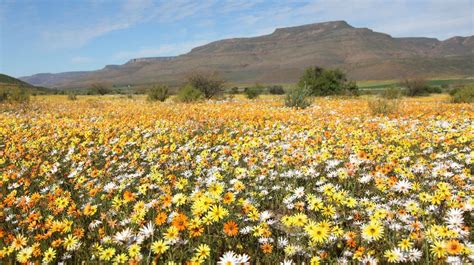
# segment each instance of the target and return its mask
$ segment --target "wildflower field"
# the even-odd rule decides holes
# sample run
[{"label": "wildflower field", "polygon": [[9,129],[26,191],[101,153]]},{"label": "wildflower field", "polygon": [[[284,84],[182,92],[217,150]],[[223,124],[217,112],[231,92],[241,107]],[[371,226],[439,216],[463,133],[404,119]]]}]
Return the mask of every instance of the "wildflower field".
[{"label": "wildflower field", "polygon": [[63,96],[34,97],[28,105],[0,104],[0,264],[21,263],[152,264],[352,264],[365,263],[446,264],[471,264],[474,259],[473,207],[474,109],[471,104],[450,104],[444,96],[403,99],[398,113],[386,117],[371,115],[365,99],[316,99],[311,107],[300,111],[284,107],[281,98],[265,97],[255,100],[239,99],[186,104],[170,102],[152,103],[140,98],[129,99],[116,96],[92,97],[83,96],[71,102]]}]

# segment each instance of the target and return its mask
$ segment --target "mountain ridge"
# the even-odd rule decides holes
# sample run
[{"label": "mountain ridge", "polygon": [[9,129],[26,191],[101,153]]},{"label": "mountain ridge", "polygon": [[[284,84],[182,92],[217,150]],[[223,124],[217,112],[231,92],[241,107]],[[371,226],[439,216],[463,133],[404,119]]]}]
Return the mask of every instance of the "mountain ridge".
[{"label": "mountain ridge", "polygon": [[454,36],[443,41],[435,38],[417,37],[395,38],[385,33],[376,32],[367,28],[356,28],[343,21],[331,21],[284,28],[277,28],[270,34],[255,37],[222,39],[194,48],[188,53],[174,56],[134,58],[121,65],[108,65],[99,70],[91,71],[66,72],[54,74],[43,73],[19,78],[32,84],[59,88],[78,87],[86,87],[94,82],[107,82],[118,85],[135,85],[159,82],[173,84],[178,84],[187,73],[198,70],[211,71],[217,70],[228,80],[235,83],[249,83],[253,82],[272,83],[291,83],[296,81],[306,67],[313,65],[342,68],[352,78],[357,80],[372,79],[395,79],[411,76],[433,77],[438,76],[474,76],[474,36]]}]

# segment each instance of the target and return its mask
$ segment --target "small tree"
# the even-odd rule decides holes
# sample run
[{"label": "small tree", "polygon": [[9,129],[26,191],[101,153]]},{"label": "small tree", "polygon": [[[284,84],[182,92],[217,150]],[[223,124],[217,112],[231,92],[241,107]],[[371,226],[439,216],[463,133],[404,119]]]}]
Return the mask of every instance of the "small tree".
[{"label": "small tree", "polygon": [[405,88],[406,89],[405,91],[406,95],[411,97],[427,95],[431,93],[440,93],[442,89],[429,86],[425,79],[419,78],[415,78],[413,79],[406,79],[401,82],[401,86]]},{"label": "small tree", "polygon": [[233,94],[238,94],[239,92],[239,88],[237,87],[232,87],[230,93]]},{"label": "small tree", "polygon": [[193,87],[192,85],[188,84],[187,84],[179,90],[177,97],[177,100],[181,102],[188,103],[196,101],[201,99],[204,97],[203,93],[199,90]]},{"label": "small tree", "polygon": [[470,85],[472,86],[459,87],[454,89],[450,91],[451,99],[452,103],[474,103],[474,85]]},{"label": "small tree", "polygon": [[281,95],[285,94],[285,91],[281,85],[273,85],[268,88],[269,93],[275,95]]},{"label": "small tree", "polygon": [[255,86],[251,87],[246,87],[244,90],[244,92],[247,98],[250,99],[254,99],[258,97],[262,92],[263,91],[263,87],[261,85],[257,84]]},{"label": "small tree", "polygon": [[77,100],[77,97],[75,93],[73,92],[69,92],[67,96],[68,100],[74,101]]},{"label": "small tree", "polygon": [[8,101],[12,102],[25,103],[29,102],[30,96],[30,95],[29,91],[25,88],[20,86],[21,87],[0,87],[0,102],[3,101]]},{"label": "small tree", "polygon": [[189,75],[187,79],[187,83],[191,85],[194,88],[202,92],[203,96],[207,99],[210,99],[222,93],[224,89],[225,80],[221,79],[217,72],[207,73],[209,72],[196,72],[190,75]]},{"label": "small tree", "polygon": [[307,87],[310,92],[312,96],[322,96],[335,95],[349,92],[349,93],[354,95],[358,93],[358,88],[356,84],[352,82],[348,82],[346,75],[342,71],[338,69],[324,69],[320,67],[310,67],[305,70],[303,75],[298,82],[298,86],[301,88]]},{"label": "small tree", "polygon": [[90,86],[89,92],[93,95],[103,95],[111,93],[113,91],[110,89],[110,85],[106,83],[94,83]]},{"label": "small tree", "polygon": [[149,89],[148,94],[148,100],[153,101],[160,101],[162,102],[166,100],[169,96],[169,90],[167,86],[165,85],[154,85],[153,87]]},{"label": "small tree", "polygon": [[400,89],[395,87],[390,87],[388,88],[383,90],[381,94],[382,97],[386,99],[396,99],[400,98],[402,94]]}]

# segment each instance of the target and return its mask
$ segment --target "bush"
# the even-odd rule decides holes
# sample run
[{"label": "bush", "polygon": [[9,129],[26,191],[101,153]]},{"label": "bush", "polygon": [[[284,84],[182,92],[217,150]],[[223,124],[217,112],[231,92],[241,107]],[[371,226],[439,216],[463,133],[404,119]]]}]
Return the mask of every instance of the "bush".
[{"label": "bush", "polygon": [[368,101],[368,106],[370,110],[373,115],[386,115],[395,113],[398,109],[399,104],[398,100],[380,98],[376,97],[378,98],[370,99]]},{"label": "bush", "polygon": [[239,88],[237,87],[232,87],[230,93],[233,94],[238,94],[239,92]]},{"label": "bush", "polygon": [[450,91],[451,99],[452,103],[474,103],[474,86],[467,86],[465,87],[457,88]]},{"label": "bush", "polygon": [[193,87],[192,85],[188,84],[180,89],[178,93],[177,98],[178,101],[187,103],[196,101],[202,99],[204,96],[204,94],[199,90]]},{"label": "bush", "polygon": [[401,97],[402,95],[402,91],[398,88],[394,87],[390,87],[382,91],[381,96],[386,99],[397,99]]},{"label": "bush", "polygon": [[6,88],[0,88],[0,102],[3,101],[8,101],[12,102],[25,103],[29,101],[30,97],[30,95],[27,89],[20,87],[10,87]]},{"label": "bush", "polygon": [[208,73],[204,73],[194,73],[187,77],[187,83],[197,90],[199,90],[206,99],[210,99],[217,96],[223,92],[223,88],[225,81],[219,77],[218,72]]},{"label": "bush", "polygon": [[148,100],[153,101],[160,101],[162,102],[166,100],[169,96],[169,90],[167,86],[163,85],[154,85],[153,87],[148,90]]},{"label": "bush", "polygon": [[72,93],[70,93],[67,95],[67,99],[73,101],[77,100],[77,98],[76,94]]},{"label": "bush", "polygon": [[309,97],[310,92],[303,88],[298,87],[294,89],[287,93],[285,100],[285,106],[299,109],[303,109],[308,107],[311,105],[311,101]]},{"label": "bush", "polygon": [[249,87],[245,88],[244,92],[247,98],[250,99],[254,99],[258,97],[262,92],[263,88],[259,85],[257,83],[257,85],[253,87]]},{"label": "bush", "polygon": [[342,71],[338,69],[325,69],[318,67],[308,67],[303,74],[298,83],[299,88],[307,88],[312,96],[322,96],[335,95],[347,93],[350,94],[357,95],[359,90],[357,86],[354,82],[348,82],[346,75]]},{"label": "bush", "polygon": [[89,89],[88,94],[91,95],[102,95],[109,94],[113,91],[110,89],[110,85],[106,83],[93,83]]},{"label": "bush", "polygon": [[281,85],[273,85],[275,86],[270,86],[268,89],[269,93],[275,95],[281,95],[285,94],[285,91]]},{"label": "bush", "polygon": [[415,79],[407,79],[401,82],[401,86],[405,88],[405,94],[410,97],[419,96],[429,95],[431,93],[440,93],[442,92],[441,88],[437,87],[433,87],[429,86],[427,82],[423,79],[419,78]]}]

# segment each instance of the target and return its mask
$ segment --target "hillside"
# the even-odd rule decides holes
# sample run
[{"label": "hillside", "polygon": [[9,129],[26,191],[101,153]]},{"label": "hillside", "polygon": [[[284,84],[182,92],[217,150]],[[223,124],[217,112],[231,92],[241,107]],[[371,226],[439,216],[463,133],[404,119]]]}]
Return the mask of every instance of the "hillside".
[{"label": "hillside", "polygon": [[40,74],[20,78],[25,81],[37,85],[62,88],[71,87],[87,87],[91,82],[105,81],[116,85],[143,84],[158,82],[176,84],[189,72],[197,70],[218,70],[232,83],[250,83],[254,82],[275,83],[286,83],[295,82],[305,68],[312,65],[343,68],[351,78],[358,80],[379,79],[398,79],[411,76],[433,77],[462,76],[474,76],[474,36],[466,37],[455,37],[442,41],[431,38],[394,38],[387,34],[376,32],[366,28],[355,28],[343,21],[335,21],[294,27],[276,29],[272,34],[256,37],[227,39],[214,42],[192,49],[189,53],[173,57],[141,58],[133,59],[122,65],[109,65],[100,70],[87,72],[70,72],[55,74]]},{"label": "hillside", "polygon": [[0,89],[5,89],[7,90],[11,88],[16,88],[25,89],[29,91],[29,92],[41,94],[47,93],[51,93],[54,91],[48,88],[34,86],[26,82],[16,78],[3,74],[0,73]]}]

